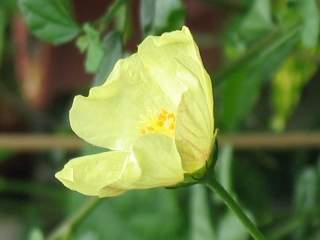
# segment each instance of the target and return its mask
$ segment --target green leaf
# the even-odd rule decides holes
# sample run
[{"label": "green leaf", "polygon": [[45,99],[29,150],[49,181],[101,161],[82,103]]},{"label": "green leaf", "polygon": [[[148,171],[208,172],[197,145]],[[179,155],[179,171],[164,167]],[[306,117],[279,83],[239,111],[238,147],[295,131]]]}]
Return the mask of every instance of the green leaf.
[{"label": "green leaf", "polygon": [[[268,234],[267,238],[273,240],[279,240],[286,239],[286,237],[290,236],[295,230],[301,228],[303,225],[304,220],[303,217],[294,215],[296,216],[291,216],[287,219],[284,221],[282,221],[275,226]],[[295,238],[298,239],[300,238]]]},{"label": "green leaf", "polygon": [[14,150],[0,149],[0,162],[3,161],[12,156],[16,153]]},{"label": "green leaf", "polygon": [[220,119],[221,128],[229,131],[237,129],[242,120],[247,117],[256,102],[258,98],[263,81],[274,71],[276,70],[280,62],[291,52],[293,47],[297,44],[300,28],[297,26],[285,31],[276,31],[253,47],[242,57],[216,76],[217,82],[221,84],[217,86],[217,91],[220,104],[218,108],[220,111],[218,115]]},{"label": "green leaf", "polygon": [[127,42],[129,39],[133,31],[133,25],[132,27],[133,22],[131,17],[130,4],[128,3],[122,5],[117,12],[117,13],[114,20],[116,30],[122,33],[124,42]]},{"label": "green leaf", "polygon": [[248,13],[243,20],[240,27],[240,33],[243,38],[252,40],[257,37],[269,30],[273,27],[271,12],[271,5],[269,0],[255,0],[251,8]]},{"label": "green leaf", "polygon": [[80,36],[78,39],[77,37],[76,45],[78,49],[79,49],[81,53],[85,53],[85,52],[87,49],[89,45],[88,36],[84,35]]},{"label": "green leaf", "polygon": [[298,178],[295,186],[294,205],[294,211],[296,215],[301,217],[302,221],[299,227],[295,229],[294,234],[299,239],[317,239],[312,237],[314,234],[315,230],[319,229],[316,227],[319,223],[320,210],[319,206],[320,196],[320,192],[319,188],[320,178],[319,171],[317,167],[310,167],[308,166],[302,170]]},{"label": "green leaf", "polygon": [[237,17],[239,16],[234,17],[232,23],[227,30],[225,34],[224,49],[226,56],[230,59],[235,59],[245,53],[246,49],[251,48],[251,43],[264,36],[264,35],[275,27],[272,20],[271,11],[271,5],[269,0],[254,0],[251,4],[250,8],[247,13],[243,16]]},{"label": "green leaf", "polygon": [[100,33],[89,24],[85,24],[84,29],[85,35],[78,38],[77,42],[77,46],[82,53],[86,52],[85,68],[88,73],[96,73],[94,84],[95,86],[100,85],[105,81],[108,75],[111,71],[115,63],[122,55],[122,38],[120,33],[116,32],[112,32],[107,35],[103,41],[101,42]]},{"label": "green leaf", "polygon": [[111,32],[103,39],[104,54],[100,67],[97,73],[94,81],[94,85],[97,86],[103,84],[104,82],[107,78],[113,68],[114,64],[122,57],[122,38],[120,33],[116,32]]},{"label": "green leaf", "polygon": [[239,200],[256,218],[259,224],[264,224],[268,223],[273,216],[273,213],[270,209],[270,204],[274,195],[274,191],[270,190],[273,189],[271,182],[272,182],[273,178],[268,178],[268,173],[265,168],[261,168],[257,161],[252,161],[252,158],[249,159],[235,158],[234,161],[233,182],[234,191],[238,193]]},{"label": "green leaf", "polygon": [[49,42],[53,44],[61,44],[69,41],[79,34],[80,29],[78,25],[75,21],[72,14],[72,9],[71,4],[69,0],[45,0],[47,1],[39,0],[20,0],[19,3],[20,8],[28,26],[34,35],[41,39],[41,40]]},{"label": "green leaf", "polygon": [[1,70],[1,65],[3,60],[3,56],[5,53],[7,41],[9,38],[6,33],[7,28],[9,24],[11,16],[13,15],[16,9],[16,1],[14,0],[1,0],[0,3],[0,68]]},{"label": "green leaf", "polygon": [[10,16],[15,13],[17,5],[17,0],[1,0],[0,3],[0,9],[1,9],[5,12],[7,16]]},{"label": "green leaf", "polygon": [[302,17],[304,21],[304,24],[302,32],[302,42],[305,48],[315,48],[318,42],[320,26],[320,20],[319,11],[316,0],[304,0],[299,2],[302,14]]},{"label": "green leaf", "polygon": [[243,224],[242,224],[234,214],[234,213],[229,210],[228,210],[226,214],[223,216],[219,225],[218,232],[218,240],[244,240],[248,239],[249,236],[247,231]]},{"label": "green leaf", "polygon": [[33,228],[29,234],[28,240],[44,240],[44,237],[42,231],[38,228]]},{"label": "green leaf", "polygon": [[166,31],[170,31],[180,29],[184,25],[185,17],[186,12],[183,4],[181,0],[142,0],[140,7],[140,16],[141,28],[146,36],[151,34],[155,35]]},{"label": "green leaf", "polygon": [[216,238],[215,234],[210,218],[212,214],[209,207],[206,192],[204,187],[200,185],[192,185],[191,212],[191,240],[208,240],[206,239],[215,240]]},{"label": "green leaf", "polygon": [[5,30],[7,22],[7,17],[4,10],[0,8],[0,66],[1,66],[3,54],[4,47],[5,45]]},{"label": "green leaf", "polygon": [[79,44],[78,47],[80,47],[80,50],[86,49],[85,70],[89,73],[96,73],[101,63],[103,57],[104,51],[102,43],[100,37],[100,33],[95,29],[88,24],[85,24],[83,28],[84,32],[85,32],[87,41],[86,46],[84,44],[82,45]]},{"label": "green leaf", "polygon": [[155,14],[155,12],[156,0],[141,0],[140,3],[140,20],[141,28],[143,32],[145,35],[150,32],[152,31],[152,27]]},{"label": "green leaf", "polygon": [[284,130],[287,120],[293,112],[296,106],[298,105],[303,88],[308,82],[311,78],[315,72],[317,68],[317,63],[311,59],[317,55],[312,52],[304,50],[305,51],[298,51],[287,58],[282,64],[280,68],[275,75],[272,82],[272,95],[273,113],[271,125],[274,130],[279,131]]},{"label": "green leaf", "polygon": [[308,167],[303,170],[300,175],[296,184],[295,193],[295,197],[294,199],[296,211],[299,213],[306,214],[310,214],[312,215],[315,211],[315,210],[319,208],[318,206],[320,198],[319,181],[318,172],[316,168]]}]

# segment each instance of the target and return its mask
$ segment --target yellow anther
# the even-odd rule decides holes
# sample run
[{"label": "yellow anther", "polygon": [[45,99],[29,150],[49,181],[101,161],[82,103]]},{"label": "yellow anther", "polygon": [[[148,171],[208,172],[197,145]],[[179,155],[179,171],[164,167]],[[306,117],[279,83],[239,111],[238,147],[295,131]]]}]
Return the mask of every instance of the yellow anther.
[{"label": "yellow anther", "polygon": [[147,133],[146,132],[146,131],[143,127],[141,130],[140,128],[140,133],[143,134]]},{"label": "yellow anther", "polygon": [[161,121],[165,121],[166,120],[166,116],[163,114],[159,114],[158,119]]},{"label": "yellow anther", "polygon": [[159,120],[157,123],[158,126],[162,127],[164,125],[164,121]]},{"label": "yellow anther", "polygon": [[174,113],[170,113],[169,115],[168,113],[168,118],[171,119],[175,120],[175,116]]},{"label": "yellow anther", "polygon": [[147,127],[147,131],[154,131],[154,128],[149,126]]},{"label": "yellow anther", "polygon": [[164,109],[161,109],[158,114],[153,115],[152,113],[151,117],[148,113],[149,116],[144,117],[140,124],[139,129],[141,134],[143,135],[149,133],[157,133],[166,135],[170,137],[174,137],[175,123],[175,114]]},{"label": "yellow anther", "polygon": [[161,108],[160,115],[165,117],[169,114],[168,113],[166,110],[162,109]]}]

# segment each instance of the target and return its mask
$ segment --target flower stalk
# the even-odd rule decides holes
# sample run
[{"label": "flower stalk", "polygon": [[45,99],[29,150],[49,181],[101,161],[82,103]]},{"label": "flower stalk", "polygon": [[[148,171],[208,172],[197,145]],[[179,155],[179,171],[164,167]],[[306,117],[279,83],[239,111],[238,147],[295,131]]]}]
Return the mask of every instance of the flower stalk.
[{"label": "flower stalk", "polygon": [[260,231],[244,212],[239,205],[232,197],[223,187],[215,178],[210,178],[210,180],[208,180],[203,184],[205,185],[212,191],[216,193],[221,197],[224,202],[236,215],[240,221],[246,228],[252,237],[256,240],[266,240],[262,233]]}]

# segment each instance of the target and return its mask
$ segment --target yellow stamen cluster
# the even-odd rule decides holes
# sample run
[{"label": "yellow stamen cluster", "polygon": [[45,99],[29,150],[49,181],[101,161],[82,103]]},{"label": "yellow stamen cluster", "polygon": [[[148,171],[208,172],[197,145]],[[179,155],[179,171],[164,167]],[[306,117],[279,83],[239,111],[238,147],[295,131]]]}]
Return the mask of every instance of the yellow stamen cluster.
[{"label": "yellow stamen cluster", "polygon": [[173,138],[176,125],[175,121],[176,121],[175,113],[164,110],[166,109],[161,109],[159,113],[157,114],[152,115],[152,116],[142,120],[141,124],[139,128],[141,134],[143,135],[149,133],[157,133],[166,135]]}]

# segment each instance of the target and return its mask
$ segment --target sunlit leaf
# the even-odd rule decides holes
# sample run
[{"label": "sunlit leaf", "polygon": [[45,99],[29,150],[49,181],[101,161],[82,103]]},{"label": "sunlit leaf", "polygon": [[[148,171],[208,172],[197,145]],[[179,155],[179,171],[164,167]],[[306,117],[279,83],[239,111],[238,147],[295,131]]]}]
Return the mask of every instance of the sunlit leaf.
[{"label": "sunlit leaf", "polygon": [[278,131],[282,131],[285,127],[286,122],[288,118],[294,110],[299,102],[301,93],[305,85],[316,71],[317,65],[315,61],[310,60],[315,54],[305,51],[298,51],[296,54],[292,55],[285,60],[282,64],[280,68],[275,75],[272,82],[272,100],[274,113],[273,113],[271,126],[274,130]]},{"label": "sunlit leaf", "polygon": [[271,73],[277,69],[278,65],[291,51],[298,41],[299,31],[299,27],[294,28],[286,31],[277,31],[254,47],[242,57],[229,67],[216,76],[216,78],[219,83],[217,92],[220,102],[218,118],[220,118],[220,127],[226,130],[235,130],[244,118],[248,117],[259,96],[262,84],[268,77]]}]

